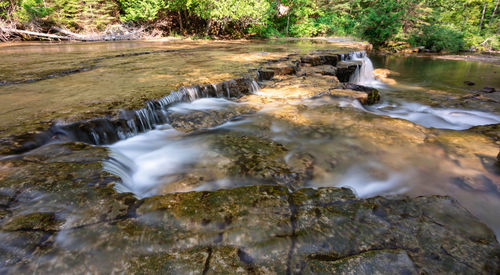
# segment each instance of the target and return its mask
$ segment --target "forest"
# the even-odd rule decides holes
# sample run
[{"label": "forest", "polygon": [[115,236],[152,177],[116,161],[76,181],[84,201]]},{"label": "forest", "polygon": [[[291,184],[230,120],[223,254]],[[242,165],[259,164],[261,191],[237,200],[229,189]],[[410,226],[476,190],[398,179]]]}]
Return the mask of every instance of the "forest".
[{"label": "forest", "polygon": [[499,0],[287,0],[77,0],[0,0],[0,39],[7,40],[12,39],[7,31],[12,29],[51,33],[62,29],[81,34],[110,32],[115,27],[137,28],[153,36],[188,36],[194,38],[220,38],[224,39],[243,38],[342,36],[355,37],[372,43],[375,47],[396,50],[412,47],[421,47],[431,51],[442,51],[455,52],[463,50],[498,50],[500,46],[499,36],[500,24],[498,17]]}]

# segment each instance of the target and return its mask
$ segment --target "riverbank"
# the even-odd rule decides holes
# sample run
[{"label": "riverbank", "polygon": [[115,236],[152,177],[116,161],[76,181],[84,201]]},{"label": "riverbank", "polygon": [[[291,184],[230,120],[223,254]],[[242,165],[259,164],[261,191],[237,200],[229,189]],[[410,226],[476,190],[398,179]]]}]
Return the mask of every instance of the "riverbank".
[{"label": "riverbank", "polygon": [[483,53],[471,55],[466,53],[459,55],[448,55],[450,54],[431,56],[431,57],[436,59],[455,60],[471,61],[482,62],[497,64],[500,64],[500,52],[493,52],[489,53]]}]

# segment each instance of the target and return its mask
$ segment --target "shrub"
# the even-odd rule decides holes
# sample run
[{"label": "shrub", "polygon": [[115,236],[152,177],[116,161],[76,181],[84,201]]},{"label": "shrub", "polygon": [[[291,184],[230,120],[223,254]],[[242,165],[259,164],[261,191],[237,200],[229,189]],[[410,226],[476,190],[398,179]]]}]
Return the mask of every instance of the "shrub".
[{"label": "shrub", "polygon": [[422,33],[413,34],[410,39],[410,43],[415,46],[424,46],[428,49],[435,51],[442,51],[457,52],[463,49],[465,45],[464,40],[464,34],[461,32],[448,26],[427,26],[423,28]]},{"label": "shrub", "polygon": [[121,17],[121,21],[133,21],[140,22],[151,21],[155,19],[159,11],[165,7],[164,1],[160,0],[118,0],[124,13]]},{"label": "shrub", "polygon": [[402,24],[402,20],[404,13],[403,8],[405,4],[394,0],[379,0],[376,5],[367,8],[367,13],[362,17],[361,28],[360,32],[363,37],[376,46],[386,45],[391,38],[401,30]]},{"label": "shrub", "polygon": [[48,7],[45,6],[42,0],[22,0],[20,4],[20,8],[15,14],[19,21],[23,22],[27,22],[33,19],[38,18],[43,18],[48,16],[52,13],[52,9]]}]

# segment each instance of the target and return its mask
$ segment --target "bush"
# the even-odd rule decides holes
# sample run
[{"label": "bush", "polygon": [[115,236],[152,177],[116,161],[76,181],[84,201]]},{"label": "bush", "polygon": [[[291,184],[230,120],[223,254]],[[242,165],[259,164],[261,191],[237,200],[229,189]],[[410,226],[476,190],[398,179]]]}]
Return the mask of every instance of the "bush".
[{"label": "bush", "polygon": [[156,19],[158,12],[165,7],[163,0],[119,0],[120,5],[124,13],[121,17],[121,21],[131,21],[140,22],[151,21]]},{"label": "bush", "polygon": [[16,13],[16,17],[22,22],[27,22],[33,19],[38,18],[44,18],[48,16],[52,13],[52,9],[50,8],[45,7],[45,6],[42,0],[22,0],[20,4],[20,8]]},{"label": "bush", "polygon": [[291,25],[290,28],[290,35],[294,37],[309,37],[316,36],[320,30],[319,25],[314,23],[316,22],[311,18],[305,18],[296,23]]},{"label": "bush", "polygon": [[257,36],[257,37],[268,38],[272,38],[283,37],[284,35],[278,29],[277,31],[276,27],[270,22],[267,23],[262,25],[253,25],[249,27],[248,27],[247,31],[249,34],[253,34]]},{"label": "bush", "polygon": [[463,49],[465,45],[464,40],[464,34],[459,31],[447,26],[426,26],[421,33],[415,34],[410,38],[410,43],[414,46],[424,46],[428,49],[435,51],[442,51],[457,52]]},{"label": "bush", "polygon": [[330,34],[342,36],[348,35],[352,35],[354,33],[357,23],[357,21],[353,19],[347,14],[343,16],[332,13],[328,13],[323,16],[318,18],[316,21],[319,26],[319,34],[325,34],[330,35]]},{"label": "bush", "polygon": [[376,46],[381,46],[386,45],[391,38],[401,30],[402,24],[402,20],[404,13],[404,3],[393,0],[379,0],[377,4],[372,7],[367,8],[367,12],[365,16],[363,16],[361,26],[361,35],[368,40],[368,41]]}]

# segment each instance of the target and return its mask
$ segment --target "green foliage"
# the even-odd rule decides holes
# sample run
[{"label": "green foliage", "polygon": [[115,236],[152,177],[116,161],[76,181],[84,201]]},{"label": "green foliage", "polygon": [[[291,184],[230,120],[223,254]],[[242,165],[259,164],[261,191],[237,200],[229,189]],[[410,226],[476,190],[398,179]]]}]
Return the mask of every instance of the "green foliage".
[{"label": "green foliage", "polygon": [[314,20],[310,18],[306,18],[304,19],[299,21],[292,25],[291,29],[290,27],[290,32],[291,36],[298,37],[309,37],[316,36],[318,33],[318,27]]},{"label": "green foliage", "polygon": [[69,28],[74,29],[78,27],[78,17],[82,10],[83,9],[81,4],[79,1],[67,0],[54,0],[54,10],[57,15],[54,19],[59,25],[65,26]]},{"label": "green foliage", "polygon": [[269,1],[265,0],[223,0],[225,1],[217,0],[187,0],[186,4],[186,8],[194,13],[194,15],[206,20],[212,20],[218,22],[223,22],[225,23],[235,21],[240,21],[243,25],[254,24],[258,24],[263,22],[263,20],[267,18],[266,13],[270,6]]},{"label": "green foliage", "polygon": [[[308,0],[0,0],[0,17],[4,20],[31,23],[36,21],[36,25],[48,27],[55,25],[79,31],[103,30],[107,25],[117,21],[130,22],[162,28],[171,33],[189,33],[202,37],[208,34],[219,34],[234,37],[253,35],[261,37],[280,37],[287,36],[302,37],[336,35],[362,37],[377,46],[400,48],[407,47],[409,43],[435,50],[455,51],[481,44],[480,49],[499,49],[500,9],[493,15],[497,0]],[[487,43],[480,44],[488,38]]]},{"label": "green foliage", "polygon": [[362,18],[361,27],[361,33],[363,37],[376,46],[379,46],[387,44],[391,38],[399,32],[402,26],[402,19],[405,12],[403,8],[404,4],[402,1],[390,0],[379,0],[376,5],[367,8],[367,14]]},{"label": "green foliage", "polygon": [[8,11],[9,3],[6,1],[0,1],[0,19],[8,19]]},{"label": "green foliage", "polygon": [[41,19],[46,17],[52,13],[52,9],[49,7],[47,7],[43,0],[22,0],[19,5],[20,5],[20,9],[14,15],[22,22],[27,22],[33,19],[41,18]]},{"label": "green foliage", "polygon": [[120,18],[123,21],[129,21],[142,22],[154,20],[161,9],[165,8],[165,2],[162,0],[119,0],[121,8],[124,13]]},{"label": "green foliage", "polygon": [[275,38],[282,37],[284,36],[282,32],[281,32],[276,28],[274,24],[266,23],[268,24],[257,25],[253,25],[248,28],[248,33],[253,34],[259,37],[266,38]]},{"label": "green foliage", "polygon": [[344,36],[353,34],[358,24],[356,20],[351,18],[348,14],[344,14],[328,13],[321,17],[317,18],[317,23],[319,26],[319,34],[332,35]]},{"label": "green foliage", "polygon": [[422,33],[415,34],[410,38],[410,43],[415,46],[424,46],[428,49],[435,51],[442,51],[457,52],[464,49],[465,44],[464,41],[464,34],[461,32],[449,26],[428,26],[423,29]]}]

